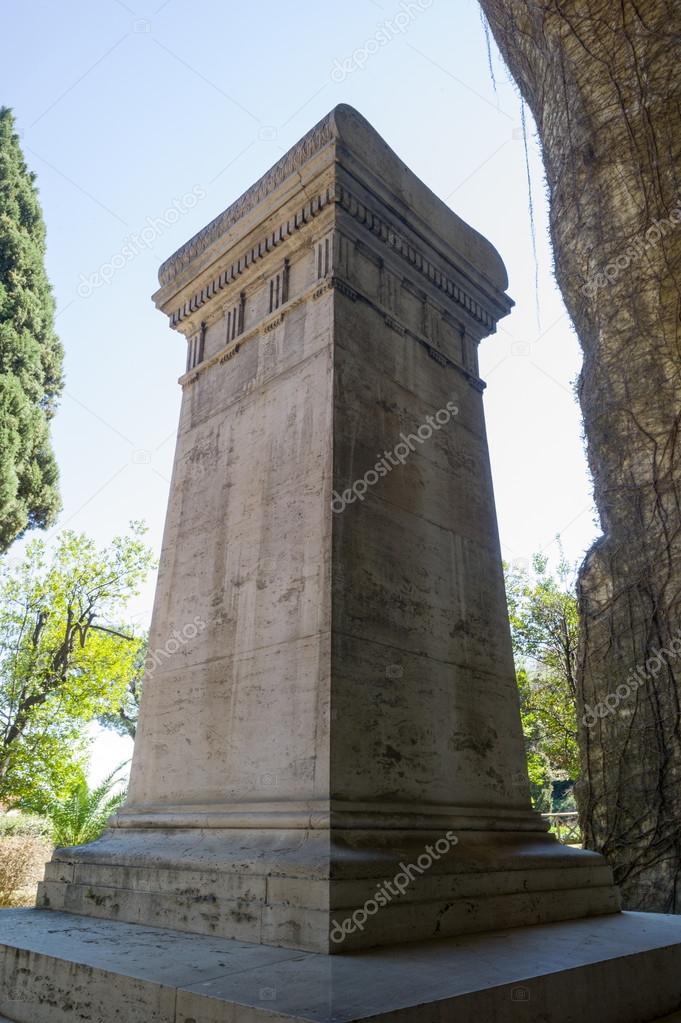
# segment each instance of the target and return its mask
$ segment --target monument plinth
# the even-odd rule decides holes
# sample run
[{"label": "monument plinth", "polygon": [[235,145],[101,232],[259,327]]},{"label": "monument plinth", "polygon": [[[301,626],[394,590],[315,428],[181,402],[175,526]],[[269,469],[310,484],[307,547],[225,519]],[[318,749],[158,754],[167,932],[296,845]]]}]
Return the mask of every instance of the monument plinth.
[{"label": "monument plinth", "polygon": [[504,266],[493,247],[434,196],[353,109],[338,106],[253,187],[162,266],[156,304],[188,341],[183,400],[150,642],[152,661],[147,675],[127,803],[105,836],[86,848],[56,852],[41,889],[40,905],[82,914],[328,953],[368,946],[615,912],[619,901],[608,867],[598,855],[560,846],[531,809],[486,440],[476,346],[511,309]]}]

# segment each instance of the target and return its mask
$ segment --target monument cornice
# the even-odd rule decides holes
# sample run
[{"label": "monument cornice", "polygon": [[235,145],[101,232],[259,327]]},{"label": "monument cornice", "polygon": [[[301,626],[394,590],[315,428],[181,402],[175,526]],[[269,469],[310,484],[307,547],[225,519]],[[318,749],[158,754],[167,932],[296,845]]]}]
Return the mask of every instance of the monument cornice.
[{"label": "monument cornice", "polygon": [[180,306],[174,311],[168,314],[171,327],[176,328],[194,313],[213,301],[220,293],[238,280],[244,272],[260,261],[311,221],[335,199],[334,189],[330,187],[305,203],[291,216],[282,221],[276,229],[270,231],[253,244],[237,259],[217,273]]},{"label": "monument cornice", "polygon": [[[415,270],[470,316],[489,331],[495,331],[497,321],[508,313],[510,300],[493,301],[495,316],[472,296],[472,292],[479,289],[474,286],[467,288],[437,266],[435,262],[424,253],[423,249],[407,238],[405,234],[392,226],[387,220],[372,209],[345,186],[338,184],[336,188],[338,205],[355,220],[364,226],[390,250]],[[415,283],[410,280],[411,289],[416,289]],[[452,264],[454,271],[462,272]],[[442,256],[443,261],[450,262]]]},{"label": "monument cornice", "polygon": [[[489,302],[495,307],[493,313],[472,295],[473,288],[466,288],[443,270],[420,248],[344,185],[337,183],[306,202],[275,229],[250,246],[240,257],[215,275],[174,311],[168,314],[171,327],[176,328],[200,309],[213,302],[220,293],[238,280],[245,271],[267,256],[277,247],[314,219],[331,203],[336,204],[371,233],[378,240],[467,314],[484,328],[486,333],[495,331],[498,319],[507,314],[509,300]],[[415,288],[414,282],[408,282]]]},{"label": "monument cornice", "polygon": [[161,265],[158,274],[160,285],[167,286],[196,258],[203,253],[249,212],[259,206],[262,201],[294,174],[316,154],[333,141],[336,136],[333,117],[333,111],[316,125],[252,186],[224,211],[181,247]]},{"label": "monument cornice", "polygon": [[[232,281],[237,276],[319,212],[318,202],[326,206],[329,189],[345,210],[371,227],[385,232],[384,241],[412,251],[432,267],[431,279],[443,271],[435,263],[451,267],[461,279],[453,283],[465,302],[478,309],[473,314],[488,328],[490,323],[478,311],[486,306],[488,320],[496,320],[508,314],[513,302],[503,294],[507,285],[506,272],[496,250],[409,172],[371,126],[352,108],[342,105],[333,110],[235,202],[166,260],[159,273],[161,287],[153,299],[171,317],[171,326],[175,326]],[[285,210],[290,210],[301,192],[308,201],[293,216],[292,228],[290,212],[277,228],[269,226]],[[235,248],[249,246],[237,263],[217,274],[216,268]],[[195,280],[205,278],[202,287],[188,294]],[[405,172],[409,180],[409,199],[405,195]],[[399,225],[408,227],[408,237],[404,237]],[[256,244],[249,240],[262,233]]]}]

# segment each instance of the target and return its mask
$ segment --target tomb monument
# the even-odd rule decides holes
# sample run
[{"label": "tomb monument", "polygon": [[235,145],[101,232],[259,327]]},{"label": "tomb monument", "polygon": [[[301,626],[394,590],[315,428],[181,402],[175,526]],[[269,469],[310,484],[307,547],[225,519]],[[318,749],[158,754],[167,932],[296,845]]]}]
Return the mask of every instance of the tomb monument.
[{"label": "tomb monument", "polygon": [[247,192],[163,264],[155,303],[187,342],[182,405],[150,639],[150,652],[127,802],[98,842],[55,852],[39,890],[38,909],[0,918],[1,1011],[18,1023],[88,1019],[190,1023],[223,1021],[366,1019],[426,1023],[475,1018],[636,1023],[681,1007],[681,919],[622,913],[610,868],[598,854],[561,845],[531,806],[484,419],[477,346],[511,310],[505,267],[492,245],[434,196],[355,110],[340,105],[320,122]]}]

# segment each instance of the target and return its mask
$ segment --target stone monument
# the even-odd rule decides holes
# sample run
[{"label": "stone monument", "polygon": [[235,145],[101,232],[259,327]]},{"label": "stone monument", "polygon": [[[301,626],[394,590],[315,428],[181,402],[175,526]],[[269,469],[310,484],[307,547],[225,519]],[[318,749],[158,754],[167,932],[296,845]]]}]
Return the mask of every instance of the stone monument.
[{"label": "stone monument", "polygon": [[[79,993],[57,1021],[74,1019],[107,970],[118,976],[128,1017],[102,1007],[101,1018],[138,1020],[135,983],[149,986],[139,1020],[225,1020],[366,1018],[414,1021],[469,1019],[434,1007],[435,992],[467,1014],[495,1004],[490,977],[471,986],[471,962],[494,961],[496,985],[534,976],[535,1009],[561,989],[544,978],[568,964],[606,990],[617,980],[619,1012],[631,986],[630,1012],[586,1018],[631,1023],[681,1006],[672,982],[644,997],[620,966],[625,953],[652,977],[666,962],[681,963],[681,920],[659,917],[643,954],[642,923],[622,913],[609,868],[599,855],[560,845],[531,808],[485,430],[476,346],[510,310],[506,272],[497,251],[428,190],[356,111],[342,105],[330,113],[245,194],[162,265],[155,302],[188,343],[182,408],[150,640],[151,651],[127,802],[102,838],[86,847],[56,851],[39,891],[40,912],[16,917],[23,950],[39,958],[57,1007],[68,968]],[[237,948],[256,972],[265,963],[297,963],[303,995],[271,998],[205,991]],[[7,995],[0,1008],[24,1023],[39,999],[3,956]],[[395,1000],[395,983],[406,968],[421,1008]],[[129,959],[151,933],[164,963]],[[70,952],[49,957],[42,937],[50,922]],[[193,985],[167,972],[192,954]],[[392,964],[393,980],[371,973],[377,963]],[[176,1001],[163,1003],[158,984],[173,987]],[[470,936],[506,928],[511,939]],[[554,941],[554,963],[547,967],[546,946]],[[359,983],[366,1001],[350,1004]]]},{"label": "stone monument", "polygon": [[[321,122],[255,186],[162,266],[156,302],[187,340],[187,371],[150,642],[153,659],[144,694],[127,804],[104,839],[84,849],[57,853],[40,893],[43,906],[322,952],[616,911],[619,907],[609,869],[597,855],[560,846],[531,809],[486,440],[476,346],[510,310],[505,269],[495,250],[425,188],[356,112],[341,106]],[[382,887],[413,863],[417,868],[399,899]],[[354,929],[353,919],[379,891],[387,902]]]}]

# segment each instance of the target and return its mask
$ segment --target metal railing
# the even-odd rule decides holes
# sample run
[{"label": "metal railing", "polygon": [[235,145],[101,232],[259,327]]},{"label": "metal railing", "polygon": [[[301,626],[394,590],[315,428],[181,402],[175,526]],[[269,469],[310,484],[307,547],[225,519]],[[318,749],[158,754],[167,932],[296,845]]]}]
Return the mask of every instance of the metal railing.
[{"label": "metal railing", "polygon": [[564,812],[560,813],[546,813],[542,814],[543,818],[548,821],[550,829],[556,836],[558,840],[564,844],[582,844],[583,839],[579,822],[579,816],[577,812]]}]

